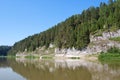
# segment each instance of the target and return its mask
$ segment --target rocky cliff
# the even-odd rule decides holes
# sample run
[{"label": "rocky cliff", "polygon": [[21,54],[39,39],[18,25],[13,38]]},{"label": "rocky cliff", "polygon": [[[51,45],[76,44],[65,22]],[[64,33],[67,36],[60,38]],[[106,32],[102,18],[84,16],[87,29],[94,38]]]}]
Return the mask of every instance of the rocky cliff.
[{"label": "rocky cliff", "polygon": [[105,52],[112,47],[115,47],[120,48],[120,43],[115,41],[110,40],[110,38],[119,37],[120,37],[120,30],[116,30],[118,31],[110,32],[103,32],[102,35],[98,36],[92,35],[90,37],[90,43],[89,44],[85,49],[81,50],[77,50],[73,48],[71,49],[63,49],[59,50],[57,47],[55,50],[56,56],[62,56],[60,55],[65,56],[74,56],[72,55],[76,56],[80,56],[82,54],[86,55],[87,54],[96,54],[101,52]]},{"label": "rocky cliff", "polygon": [[109,48],[114,47],[120,48],[120,43],[115,41],[110,40],[110,38],[120,37],[120,30],[116,30],[118,31],[110,32],[103,32],[101,36],[97,36],[97,37],[92,35],[90,38],[90,43],[87,48],[86,50],[88,54],[89,53],[90,55],[90,53],[94,54],[95,53],[106,52]]},{"label": "rocky cliff", "polygon": [[101,52],[105,52],[112,47],[115,47],[120,48],[120,43],[115,41],[110,40],[110,38],[119,37],[120,37],[120,30],[116,30],[118,31],[110,32],[102,32],[102,35],[98,36],[94,35],[90,35],[90,41],[89,45],[85,48],[81,50],[78,50],[73,47],[71,50],[71,48],[67,49],[63,48],[65,49],[54,48],[56,47],[52,44],[51,43],[48,49],[47,49],[44,47],[40,47],[35,50],[36,51],[30,52],[25,52],[27,51],[23,52],[19,52],[15,55],[18,56],[26,56],[31,55],[38,56],[47,55],[51,55],[57,57],[83,57],[85,55],[93,54],[97,54]]}]

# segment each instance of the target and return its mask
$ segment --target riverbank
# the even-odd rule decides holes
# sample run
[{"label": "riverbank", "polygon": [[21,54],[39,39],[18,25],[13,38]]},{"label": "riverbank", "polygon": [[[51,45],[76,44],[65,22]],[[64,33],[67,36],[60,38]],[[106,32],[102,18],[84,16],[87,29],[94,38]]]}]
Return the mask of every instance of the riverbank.
[{"label": "riverbank", "polygon": [[[102,35],[97,35],[96,37],[96,34],[92,35],[90,35],[90,42],[87,47],[81,50],[75,49],[74,47],[72,48],[61,48],[61,49],[56,47],[54,44],[50,44],[50,45],[46,50],[45,46],[41,47],[38,47],[35,51],[29,52],[28,53],[26,49],[24,52],[18,52],[16,55],[16,57],[25,58],[33,58],[48,59],[58,59],[56,58],[61,59],[79,59],[94,60],[92,61],[98,60],[98,56],[102,54],[99,53],[103,52],[105,53],[112,47],[118,47],[116,48],[120,49],[120,44],[119,40],[120,40],[119,38],[120,34],[120,29],[118,30],[109,32],[105,32],[105,31],[100,34]],[[116,40],[117,38],[117,42]]]},{"label": "riverbank", "polygon": [[105,54],[100,54],[98,57],[99,60],[103,62],[104,61],[105,62],[116,61],[120,61],[120,54],[117,54],[107,53]]},{"label": "riverbank", "polygon": [[114,47],[110,49],[106,52],[107,53],[103,52],[98,56],[98,59],[101,61],[105,61],[103,62],[107,61],[105,62],[112,61],[120,61],[120,49],[115,47]]},{"label": "riverbank", "polygon": [[50,60],[52,59],[57,60],[55,59],[64,60],[70,59],[75,60],[83,60],[94,61],[98,61],[98,58],[99,54],[90,54],[92,55],[86,54],[81,54],[77,55],[73,54],[49,54],[51,55],[48,54],[46,55],[40,55],[42,56],[38,55],[26,55],[25,57],[25,54],[23,58],[23,56],[18,56],[15,58],[24,59],[36,59],[43,60],[41,59]]}]

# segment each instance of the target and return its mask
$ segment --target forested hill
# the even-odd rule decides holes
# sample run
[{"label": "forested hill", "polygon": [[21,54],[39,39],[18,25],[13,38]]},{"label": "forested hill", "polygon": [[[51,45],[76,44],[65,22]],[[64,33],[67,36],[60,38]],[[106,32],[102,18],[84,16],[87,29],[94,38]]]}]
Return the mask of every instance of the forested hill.
[{"label": "forested hill", "polygon": [[63,48],[70,48],[75,47],[77,49],[82,49],[86,47],[89,44],[90,40],[89,38],[90,34],[94,34],[98,31],[107,31],[116,29],[120,28],[120,0],[109,0],[108,3],[101,3],[99,7],[91,7],[86,10],[85,10],[80,14],[74,15],[62,22],[45,31],[38,34],[32,35],[34,36],[29,36],[29,37],[22,40],[14,44],[14,45],[10,51],[8,52],[11,54],[16,54],[18,52],[22,52],[27,50],[28,51],[33,51],[37,49],[35,48],[46,46],[44,47],[48,48],[50,44],[54,44],[56,47]]},{"label": "forested hill", "polygon": [[0,46],[0,56],[7,56],[7,52],[11,49],[11,46]]}]

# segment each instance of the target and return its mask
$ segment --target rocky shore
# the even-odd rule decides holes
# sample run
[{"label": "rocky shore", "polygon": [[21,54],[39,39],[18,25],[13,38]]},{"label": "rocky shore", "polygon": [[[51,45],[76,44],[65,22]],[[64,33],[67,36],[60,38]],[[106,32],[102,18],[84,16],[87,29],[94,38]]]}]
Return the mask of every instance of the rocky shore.
[{"label": "rocky shore", "polygon": [[84,58],[85,60],[86,56],[95,54],[99,54],[101,52],[105,52],[112,47],[115,47],[120,48],[120,43],[115,41],[111,41],[110,38],[119,37],[120,37],[120,30],[116,30],[118,31],[110,32],[103,32],[101,36],[97,36],[91,35],[90,38],[90,42],[88,46],[84,49],[82,50],[78,50],[73,47],[72,49],[68,48],[70,49],[63,49],[55,48],[54,45],[50,44],[49,48],[46,50],[43,46],[42,48],[38,48],[34,51],[33,52],[29,52],[29,55],[28,52],[24,51],[26,52],[20,52],[15,55],[17,56],[21,56],[23,57],[31,55],[35,56],[39,56],[41,57],[43,55],[52,55],[52,57],[57,58],[76,58],[74,57],[79,58]]}]

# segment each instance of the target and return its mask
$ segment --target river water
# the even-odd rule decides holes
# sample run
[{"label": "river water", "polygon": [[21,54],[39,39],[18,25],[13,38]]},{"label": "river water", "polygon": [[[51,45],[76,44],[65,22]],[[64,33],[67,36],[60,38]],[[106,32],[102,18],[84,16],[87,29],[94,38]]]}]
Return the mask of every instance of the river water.
[{"label": "river water", "polygon": [[0,80],[120,80],[120,64],[119,62],[115,63],[103,63],[96,61],[93,62],[84,60],[70,59],[62,60],[58,59],[54,60],[46,60],[28,59],[12,59],[0,58]]}]

